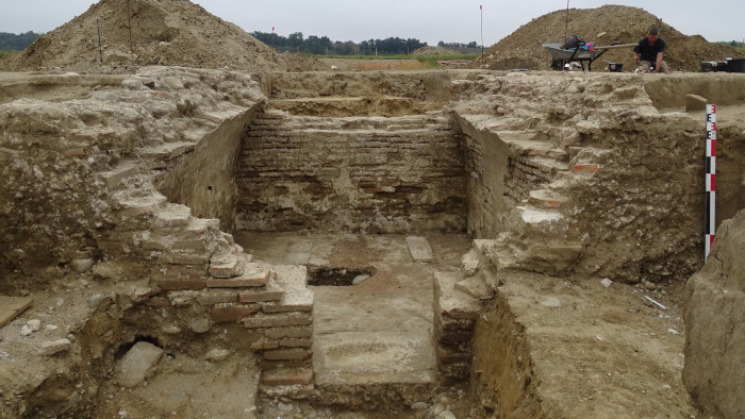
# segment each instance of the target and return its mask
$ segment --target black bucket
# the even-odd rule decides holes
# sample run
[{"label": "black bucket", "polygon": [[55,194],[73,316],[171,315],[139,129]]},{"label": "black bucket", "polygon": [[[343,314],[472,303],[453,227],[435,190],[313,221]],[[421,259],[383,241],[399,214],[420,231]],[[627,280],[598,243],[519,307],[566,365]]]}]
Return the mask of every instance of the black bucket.
[{"label": "black bucket", "polygon": [[610,72],[622,72],[623,64],[619,63],[611,63],[613,62],[609,63],[608,70]]},{"label": "black bucket", "polygon": [[737,59],[733,60],[728,60],[727,63],[727,70],[728,72],[732,72],[745,73],[745,59]]}]

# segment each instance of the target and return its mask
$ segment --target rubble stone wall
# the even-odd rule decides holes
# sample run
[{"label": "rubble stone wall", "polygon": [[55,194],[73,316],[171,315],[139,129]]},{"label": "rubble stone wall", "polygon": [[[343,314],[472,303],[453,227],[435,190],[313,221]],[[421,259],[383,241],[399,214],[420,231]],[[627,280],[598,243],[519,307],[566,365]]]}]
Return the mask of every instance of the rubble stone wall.
[{"label": "rubble stone wall", "polygon": [[[586,245],[579,270],[633,283],[643,281],[658,282],[675,278],[686,278],[702,266],[704,204],[703,187],[705,131],[702,123],[681,114],[663,115],[645,114],[631,120],[622,121],[611,116],[595,128],[584,132],[582,140],[585,148],[576,155],[574,161],[574,182],[571,188],[574,199],[567,211],[571,216],[566,235],[584,240]],[[597,166],[596,172],[586,170],[582,163],[592,160]],[[608,150],[599,153],[592,150]]]},{"label": "rubble stone wall", "polygon": [[179,202],[191,208],[193,215],[199,218],[215,218],[220,220],[220,226],[223,231],[230,231],[234,230],[237,195],[237,187],[235,181],[235,173],[237,169],[242,139],[250,122],[262,106],[258,103],[246,110],[228,119],[212,132],[205,136],[188,156],[179,160],[158,185],[158,189],[172,202]]}]

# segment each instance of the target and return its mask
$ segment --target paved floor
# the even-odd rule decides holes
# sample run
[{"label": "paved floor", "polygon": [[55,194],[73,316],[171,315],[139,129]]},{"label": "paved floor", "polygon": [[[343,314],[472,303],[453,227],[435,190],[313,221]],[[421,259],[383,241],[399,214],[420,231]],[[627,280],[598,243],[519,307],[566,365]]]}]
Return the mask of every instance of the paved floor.
[{"label": "paved floor", "polygon": [[435,357],[432,339],[433,270],[438,269],[459,269],[461,256],[470,249],[471,239],[464,235],[429,235],[425,236],[432,249],[432,263],[414,262],[405,235],[331,235],[261,234],[238,236],[237,241],[257,259],[274,264],[298,264],[353,269],[366,268],[375,272],[370,278],[354,286],[314,286],[314,334],[313,359],[316,384],[360,385],[384,383],[432,383],[435,379]]}]

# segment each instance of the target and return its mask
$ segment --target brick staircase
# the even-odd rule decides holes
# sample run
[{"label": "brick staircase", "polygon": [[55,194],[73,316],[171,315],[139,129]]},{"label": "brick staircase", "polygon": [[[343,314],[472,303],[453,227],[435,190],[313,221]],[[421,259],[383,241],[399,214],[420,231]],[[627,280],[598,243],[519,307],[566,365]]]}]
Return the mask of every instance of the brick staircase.
[{"label": "brick staircase", "polygon": [[150,274],[151,291],[144,298],[166,298],[172,310],[195,304],[210,318],[202,332],[229,324],[242,325],[242,328],[231,328],[232,339],[239,339],[258,355],[262,369],[261,391],[270,396],[308,397],[313,395],[312,367],[313,317],[313,293],[307,288],[307,269],[300,266],[272,266],[255,260],[234,242],[233,235],[220,231],[219,220],[193,217],[189,207],[169,202],[153,185],[149,170],[163,164],[163,158],[176,158],[194,149],[181,144],[174,144],[151,153],[154,160],[124,161],[117,167],[100,174],[100,179],[109,187],[115,226],[111,235],[100,240],[99,244],[107,258],[144,262]]},{"label": "brick staircase", "polygon": [[471,133],[475,131],[490,138],[496,138],[504,144],[509,151],[505,181],[504,201],[514,209],[513,222],[488,244],[482,244],[484,251],[496,258],[495,264],[501,267],[512,267],[552,274],[556,274],[572,270],[573,264],[578,258],[583,247],[581,235],[572,229],[572,200],[574,188],[583,188],[589,178],[599,170],[601,157],[604,151],[565,145],[572,142],[567,140],[579,135],[576,129],[550,122],[550,118],[537,116],[529,120],[519,118],[478,115],[461,116],[461,124],[469,125]]}]

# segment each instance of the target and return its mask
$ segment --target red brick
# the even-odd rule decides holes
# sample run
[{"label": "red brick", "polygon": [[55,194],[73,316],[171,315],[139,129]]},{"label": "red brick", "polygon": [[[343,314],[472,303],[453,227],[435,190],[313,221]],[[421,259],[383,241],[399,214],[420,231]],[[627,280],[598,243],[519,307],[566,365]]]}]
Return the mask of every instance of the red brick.
[{"label": "red brick", "polygon": [[219,323],[224,322],[237,322],[259,311],[259,305],[225,304],[219,304],[213,308],[212,317],[214,321]]},{"label": "red brick", "polygon": [[599,165],[595,164],[576,164],[574,167],[574,171],[577,172],[584,171],[588,171],[594,173],[598,171],[599,169]]}]

